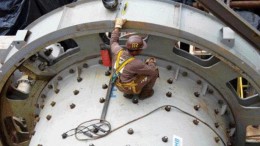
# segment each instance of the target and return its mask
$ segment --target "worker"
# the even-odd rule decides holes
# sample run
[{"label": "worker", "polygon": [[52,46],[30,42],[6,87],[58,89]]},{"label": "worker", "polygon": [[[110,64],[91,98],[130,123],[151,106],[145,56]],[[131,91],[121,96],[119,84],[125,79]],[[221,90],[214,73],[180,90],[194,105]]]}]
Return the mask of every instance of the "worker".
[{"label": "worker", "polygon": [[140,100],[142,100],[151,97],[154,93],[153,87],[159,74],[158,68],[156,66],[156,58],[149,58],[144,62],[141,60],[134,57],[140,54],[147,46],[146,42],[142,38],[141,36],[137,35],[133,35],[128,38],[126,44],[126,48],[122,48],[119,44],[120,30],[126,21],[125,19],[117,18],[115,22],[115,27],[111,35],[110,43],[111,47],[111,50],[113,54],[112,61],[113,59],[113,67],[115,71],[114,76],[116,79],[115,84],[120,91],[124,93],[124,97],[128,98],[132,98],[134,94],[138,95]]}]

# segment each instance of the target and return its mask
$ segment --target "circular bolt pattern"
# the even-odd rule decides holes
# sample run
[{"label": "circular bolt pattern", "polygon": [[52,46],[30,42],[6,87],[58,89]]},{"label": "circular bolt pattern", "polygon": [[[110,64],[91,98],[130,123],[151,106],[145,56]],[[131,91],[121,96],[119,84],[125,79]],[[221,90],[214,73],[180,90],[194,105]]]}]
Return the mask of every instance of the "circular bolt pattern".
[{"label": "circular bolt pattern", "polygon": [[107,89],[108,87],[108,85],[107,84],[103,84],[102,87],[102,89]]},{"label": "circular bolt pattern", "polygon": [[51,104],[51,105],[53,108],[56,104],[56,102],[52,101]]},{"label": "circular bolt pattern", "polygon": [[88,68],[88,64],[86,63],[84,63],[83,66],[83,68]]},{"label": "circular bolt pattern", "polygon": [[46,118],[48,120],[50,120],[52,116],[51,115],[47,115]]},{"label": "circular bolt pattern", "polygon": [[194,96],[197,97],[201,96],[200,95],[199,92],[194,92]]},{"label": "circular bolt pattern", "polygon": [[53,89],[53,87],[50,83],[47,87],[49,88],[47,89]]},{"label": "circular bolt pattern", "polygon": [[167,83],[172,84],[173,83],[173,79],[171,78],[170,77],[167,81]]},{"label": "circular bolt pattern", "polygon": [[74,109],[76,106],[73,102],[70,106],[71,109]]},{"label": "circular bolt pattern", "polygon": [[172,93],[171,92],[167,92],[166,95],[167,97],[171,97],[172,95]]},{"label": "circular bolt pattern", "polygon": [[199,123],[199,120],[195,119],[194,121],[193,119],[193,123],[196,125],[200,124]]},{"label": "circular bolt pattern", "polygon": [[168,138],[169,137],[166,136],[162,137],[162,141],[166,143],[167,141],[168,143]]},{"label": "circular bolt pattern", "polygon": [[171,109],[171,107],[170,106],[166,106],[165,109],[168,113]]},{"label": "circular bolt pattern", "polygon": [[172,68],[171,64],[170,66],[169,64],[166,68],[168,69],[166,70],[171,70]]},{"label": "circular bolt pattern", "polygon": [[99,100],[100,103],[104,103],[105,102],[105,98],[101,97]]},{"label": "circular bolt pattern", "polygon": [[134,132],[135,131],[131,128],[129,128],[127,132],[128,132],[128,134],[132,135]]},{"label": "circular bolt pattern", "polygon": [[200,107],[200,105],[195,105],[194,108],[197,112],[198,111]]},{"label": "circular bolt pattern", "polygon": [[216,137],[214,138],[216,143],[218,143],[220,141],[219,137]]},{"label": "circular bolt pattern", "polygon": [[70,73],[72,74],[76,71],[74,69],[70,69],[69,72]]},{"label": "circular bolt pattern", "polygon": [[184,71],[183,73],[182,71],[182,76],[186,77],[187,75],[188,77],[188,73]]},{"label": "circular bolt pattern", "polygon": [[75,90],[73,91],[74,95],[76,95],[80,92],[77,90]]},{"label": "circular bolt pattern", "polygon": [[57,79],[59,81],[61,81],[63,78],[60,76],[58,76]]},{"label": "circular bolt pattern", "polygon": [[218,128],[219,127],[219,123],[215,123],[215,127]]},{"label": "circular bolt pattern", "polygon": [[105,72],[105,76],[110,76],[111,74],[111,72],[109,70]]},{"label": "circular bolt pattern", "polygon": [[200,85],[201,85],[202,81],[201,80],[197,80],[197,84]]},{"label": "circular bolt pattern", "polygon": [[77,79],[78,82],[81,82],[82,80],[81,76],[80,78],[79,76]]},{"label": "circular bolt pattern", "polygon": [[137,98],[133,98],[132,101],[135,105],[136,104],[138,103],[138,99]]}]

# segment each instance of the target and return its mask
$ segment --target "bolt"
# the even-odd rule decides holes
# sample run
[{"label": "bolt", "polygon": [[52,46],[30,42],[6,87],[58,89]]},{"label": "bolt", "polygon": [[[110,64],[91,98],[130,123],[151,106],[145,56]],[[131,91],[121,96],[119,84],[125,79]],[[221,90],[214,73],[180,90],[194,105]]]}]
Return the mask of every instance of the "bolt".
[{"label": "bolt", "polygon": [[44,53],[46,56],[50,56],[53,50],[51,47],[50,49],[48,49],[44,50]]},{"label": "bolt", "polygon": [[47,87],[49,88],[47,89],[53,89],[53,87],[50,83]]},{"label": "bolt", "polygon": [[166,143],[167,141],[168,143],[168,138],[169,137],[166,136],[162,137],[162,141]]},{"label": "bolt", "polygon": [[232,131],[229,129],[227,129],[226,132],[229,136],[229,133]]},{"label": "bolt", "polygon": [[80,82],[82,81],[82,78],[81,77],[77,77],[77,81]]},{"label": "bolt", "polygon": [[35,55],[32,56],[28,59],[32,62],[35,62],[37,60],[37,56]]},{"label": "bolt", "polygon": [[74,69],[70,69],[69,72],[70,73],[72,74],[76,71]]},{"label": "bolt", "polygon": [[171,64],[170,66],[169,64],[166,68],[168,69],[166,70],[171,70],[172,68]]},{"label": "bolt", "polygon": [[107,76],[110,76],[111,74],[111,72],[109,70],[105,72],[106,77]]},{"label": "bolt", "polygon": [[165,109],[168,113],[171,109],[171,106],[168,106],[168,104],[165,108]]},{"label": "bolt", "polygon": [[171,92],[167,92],[166,95],[167,97],[171,97],[172,95],[172,93]]},{"label": "bolt", "polygon": [[68,134],[67,136],[67,133],[63,133],[62,136],[63,139],[67,138]]},{"label": "bolt", "polygon": [[96,146],[93,144],[89,144],[89,146]]},{"label": "bolt", "polygon": [[71,110],[72,109],[74,109],[76,105],[73,103],[70,105]]},{"label": "bolt", "polygon": [[47,115],[46,118],[48,120],[50,120],[52,116],[51,115]]},{"label": "bolt", "polygon": [[41,94],[41,98],[44,98],[42,99],[46,98],[46,95],[45,94]]},{"label": "bolt", "polygon": [[188,74],[188,73],[184,71],[183,73],[182,71],[182,76],[186,77]]},{"label": "bolt", "polygon": [[73,91],[74,95],[76,95],[80,92],[77,90],[75,90]]},{"label": "bolt", "polygon": [[214,90],[209,88],[208,90],[207,90],[209,94],[213,94],[214,92]]},{"label": "bolt", "polygon": [[219,110],[217,109],[214,110],[214,111],[217,116],[219,114]]},{"label": "bolt", "polygon": [[41,71],[44,71],[46,68],[46,64],[48,64],[43,62],[38,65],[38,69]]},{"label": "bolt", "polygon": [[200,93],[198,92],[194,92],[194,96],[197,97],[201,96],[200,95]]},{"label": "bolt", "polygon": [[216,137],[214,138],[216,143],[218,143],[220,141],[219,137]]},{"label": "bolt", "polygon": [[38,144],[37,146],[44,146],[42,144]]},{"label": "bolt", "polygon": [[99,64],[103,64],[103,61],[101,60],[98,61]]},{"label": "bolt", "polygon": [[40,107],[42,110],[44,107],[43,103]]},{"label": "bolt", "polygon": [[54,91],[57,95],[58,94],[60,90],[59,89],[55,89]]},{"label": "bolt", "polygon": [[40,117],[36,117],[35,120],[35,122],[39,122],[40,121]]},{"label": "bolt", "polygon": [[60,77],[59,75],[57,78],[58,81],[61,81],[62,79],[61,75]]},{"label": "bolt", "polygon": [[83,68],[88,68],[88,64],[86,63],[84,63],[83,66]]},{"label": "bolt", "polygon": [[196,125],[200,124],[199,123],[199,120],[195,119],[194,121],[193,119],[193,123]]},{"label": "bolt", "polygon": [[108,87],[108,85],[107,84],[103,84],[102,87],[102,89],[107,89]]},{"label": "bolt", "polygon": [[219,127],[219,123],[216,122],[215,125],[216,129],[217,128]]},{"label": "bolt", "polygon": [[170,84],[174,83],[173,82],[173,79],[171,78],[170,78],[166,81]]},{"label": "bolt", "polygon": [[134,132],[132,128],[129,128],[127,132],[128,132],[128,134],[132,135]]},{"label": "bolt", "polygon": [[197,80],[197,84],[199,85],[203,82],[201,80]]},{"label": "bolt", "polygon": [[105,98],[101,97],[99,100],[100,103],[104,103],[105,102]]},{"label": "bolt", "polygon": [[52,101],[50,105],[53,107],[55,106],[56,102]]},{"label": "bolt", "polygon": [[200,107],[200,105],[195,105],[194,108],[197,112],[198,111]]},{"label": "bolt", "polygon": [[138,99],[137,98],[133,98],[132,101],[135,105],[136,104],[138,103]]}]

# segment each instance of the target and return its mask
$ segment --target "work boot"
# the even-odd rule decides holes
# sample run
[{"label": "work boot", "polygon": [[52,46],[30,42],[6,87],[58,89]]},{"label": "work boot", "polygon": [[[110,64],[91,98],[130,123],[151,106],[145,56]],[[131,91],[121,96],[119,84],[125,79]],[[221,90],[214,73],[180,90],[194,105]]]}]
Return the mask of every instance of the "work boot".
[{"label": "work boot", "polygon": [[150,97],[154,94],[154,90],[152,89],[148,91],[142,91],[139,95],[139,99],[142,100],[143,100]]},{"label": "work boot", "polygon": [[124,93],[123,95],[125,98],[132,99],[133,98],[133,94],[128,94]]}]

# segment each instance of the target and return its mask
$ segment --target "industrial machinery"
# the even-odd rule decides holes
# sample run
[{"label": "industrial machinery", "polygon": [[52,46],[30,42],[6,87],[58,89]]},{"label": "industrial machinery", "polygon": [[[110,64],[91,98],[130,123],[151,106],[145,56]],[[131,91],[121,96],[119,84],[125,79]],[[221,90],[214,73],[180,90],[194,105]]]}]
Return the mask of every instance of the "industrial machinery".
[{"label": "industrial machinery", "polygon": [[[195,8],[171,1],[155,0],[125,0],[119,1],[113,10],[106,9],[101,1],[90,0],[76,2],[57,9],[45,15],[31,24],[23,30],[19,30],[15,37],[6,37],[1,42],[10,42],[5,49],[1,51],[0,57],[3,64],[0,68],[0,89],[1,93],[0,104],[0,146],[72,146],[169,146],[242,146],[254,143],[259,145],[260,105],[260,75],[259,32],[255,31],[251,36],[242,35],[244,30],[234,31],[237,24],[231,26],[227,25],[210,13],[203,12]],[[110,68],[102,65],[100,50],[109,49],[109,32],[113,31],[114,21],[118,17],[127,19],[120,41],[123,47],[128,36],[132,34],[141,34],[149,46],[139,58],[144,59],[151,55],[158,59],[157,64],[161,75],[154,86],[155,93],[151,98],[139,101],[136,97],[132,100],[123,97],[123,94],[114,87],[109,86],[111,72]],[[65,40],[71,40],[77,45],[72,48],[66,48],[59,43]],[[180,48],[180,43],[189,44],[192,51],[186,51]],[[101,118],[102,110],[106,115]],[[109,94],[110,100],[105,98]],[[108,105],[104,111],[104,105]],[[254,40],[249,40],[252,36]]]}]

